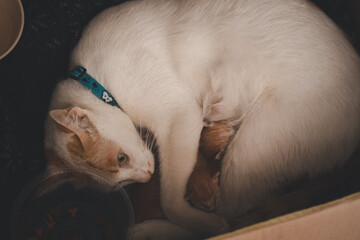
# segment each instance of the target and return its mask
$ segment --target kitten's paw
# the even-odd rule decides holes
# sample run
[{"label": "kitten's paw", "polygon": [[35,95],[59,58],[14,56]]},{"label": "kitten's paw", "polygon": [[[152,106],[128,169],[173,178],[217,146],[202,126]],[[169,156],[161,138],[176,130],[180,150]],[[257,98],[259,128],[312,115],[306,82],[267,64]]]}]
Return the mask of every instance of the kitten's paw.
[{"label": "kitten's paw", "polygon": [[168,220],[149,220],[136,225],[134,230],[133,239],[136,240],[166,240],[170,239],[175,240],[194,240],[199,239],[199,236],[192,232],[181,227],[176,225]]},{"label": "kitten's paw", "polygon": [[216,154],[215,159],[216,160],[221,160],[224,156],[226,152],[225,149],[222,149]]}]

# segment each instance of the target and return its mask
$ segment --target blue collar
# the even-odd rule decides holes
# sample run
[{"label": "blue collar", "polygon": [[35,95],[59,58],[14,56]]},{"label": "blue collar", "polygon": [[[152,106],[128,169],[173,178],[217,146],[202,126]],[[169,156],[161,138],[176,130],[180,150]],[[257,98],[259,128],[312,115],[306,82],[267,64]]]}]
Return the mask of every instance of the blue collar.
[{"label": "blue collar", "polygon": [[70,71],[69,75],[72,79],[76,80],[89,89],[93,92],[93,94],[106,103],[117,107],[121,110],[123,111],[121,107],[119,106],[114,98],[103,86],[87,73],[85,68],[80,66],[76,66],[72,71]]}]

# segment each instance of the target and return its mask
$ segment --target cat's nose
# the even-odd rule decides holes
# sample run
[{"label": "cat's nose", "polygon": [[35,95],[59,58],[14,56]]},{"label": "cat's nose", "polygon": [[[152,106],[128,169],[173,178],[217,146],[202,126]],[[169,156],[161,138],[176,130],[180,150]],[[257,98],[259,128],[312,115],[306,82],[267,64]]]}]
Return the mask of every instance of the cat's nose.
[{"label": "cat's nose", "polygon": [[143,183],[145,183],[149,181],[150,180],[152,176],[152,172],[149,170],[139,170],[137,174],[138,174],[137,181]]}]

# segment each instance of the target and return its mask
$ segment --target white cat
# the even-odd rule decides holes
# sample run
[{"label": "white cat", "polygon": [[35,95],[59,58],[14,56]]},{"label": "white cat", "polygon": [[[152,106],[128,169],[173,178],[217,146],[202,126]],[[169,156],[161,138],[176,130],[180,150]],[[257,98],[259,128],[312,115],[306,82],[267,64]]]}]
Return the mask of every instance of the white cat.
[{"label": "white cat", "polygon": [[[189,230],[207,234],[216,234],[228,230],[225,218],[230,221],[255,206],[260,199],[286,181],[290,181],[304,174],[312,176],[332,169],[346,160],[358,144],[360,133],[360,65],[359,57],[338,28],[322,12],[303,0],[143,0],[128,2],[102,12],[87,27],[71,58],[72,68],[78,65],[86,68],[88,73],[109,91],[124,111],[100,101],[89,89],[70,78],[59,83],[54,93],[46,133],[46,147],[69,162],[87,161],[94,166],[114,174],[118,180],[147,181],[153,170],[153,158],[136,131],[134,124],[153,130],[159,146],[161,175],[161,205],[169,220]],[[218,207],[219,215],[207,213],[191,207],[184,199],[186,185],[195,163],[204,114],[212,106],[213,110],[209,120],[230,119],[238,123],[239,128],[224,157],[220,181],[221,195]],[[107,158],[105,149],[110,143],[112,151],[111,169],[106,169],[102,164]],[[119,152],[132,162],[125,167],[117,163]],[[93,145],[86,147],[88,143],[96,141],[100,136],[102,144]],[[87,160],[87,155],[92,156],[101,153],[95,160]],[[115,175],[127,171],[123,176]]]}]

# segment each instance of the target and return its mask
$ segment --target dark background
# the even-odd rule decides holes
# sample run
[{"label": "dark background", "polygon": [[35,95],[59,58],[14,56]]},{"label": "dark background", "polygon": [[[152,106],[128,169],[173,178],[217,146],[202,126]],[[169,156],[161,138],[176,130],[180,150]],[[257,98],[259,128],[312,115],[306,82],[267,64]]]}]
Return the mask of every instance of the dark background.
[{"label": "dark background", "polygon": [[[74,46],[80,37],[82,30],[91,18],[103,9],[122,2],[121,0],[22,0],[25,13],[25,24],[23,34],[18,44],[10,54],[0,61],[0,171],[1,221],[1,239],[10,239],[9,231],[11,210],[13,204],[19,192],[27,182],[43,171],[45,166],[45,160],[43,154],[43,148],[44,122],[52,91],[57,81],[61,79],[66,75],[70,51]],[[357,50],[360,51],[360,15],[356,14],[360,11],[359,0],[316,0],[312,1],[330,16],[347,34]]]}]

